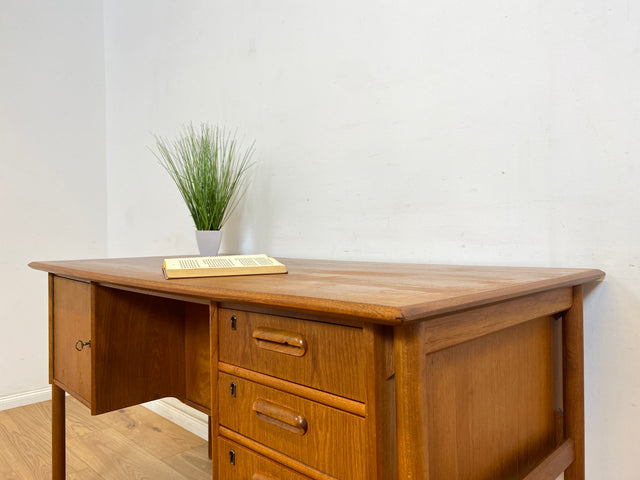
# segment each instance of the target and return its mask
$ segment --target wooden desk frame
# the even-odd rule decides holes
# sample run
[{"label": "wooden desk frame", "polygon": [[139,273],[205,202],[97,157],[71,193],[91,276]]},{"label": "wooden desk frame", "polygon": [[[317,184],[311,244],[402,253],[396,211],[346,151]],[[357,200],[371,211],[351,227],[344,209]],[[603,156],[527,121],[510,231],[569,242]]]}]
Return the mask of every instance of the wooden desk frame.
[{"label": "wooden desk frame", "polygon": [[[367,294],[347,304],[331,297],[334,286],[324,287],[317,281],[352,284],[355,275],[380,284],[378,270],[399,275],[414,269],[403,266],[330,262],[328,268],[323,262],[289,261],[290,273],[285,280],[297,290],[317,268],[320,276],[312,278],[318,297],[303,288],[301,296],[279,296],[268,289],[277,288],[265,278],[247,282],[248,290],[237,289],[242,280],[202,279],[186,282],[163,281],[151,267],[158,259],[135,259],[115,261],[103,260],[96,265],[79,262],[34,263],[32,267],[50,272],[50,315],[53,457],[53,479],[65,479],[65,389],[77,397],[77,393],[58,380],[53,369],[54,330],[54,284],[59,277],[90,284],[92,340],[101,337],[95,326],[100,315],[111,316],[113,311],[135,310],[138,303],[146,303],[135,318],[150,309],[157,313],[170,307],[165,323],[169,326],[182,306],[200,305],[198,316],[208,307],[208,340],[210,405],[194,404],[184,387],[185,377],[191,376],[196,387],[204,381],[202,367],[181,365],[169,390],[147,391],[101,399],[94,366],[92,399],[82,398],[96,414],[164,396],[175,396],[211,415],[212,437],[244,442],[258,452],[312,479],[333,478],[264,446],[245,439],[218,423],[218,372],[229,368],[218,356],[218,311],[229,302],[252,311],[289,313],[303,319],[341,323],[363,328],[367,346],[363,361],[367,368],[366,403],[352,407],[364,413],[368,454],[362,461],[365,478],[424,480],[459,478],[496,478],[534,480],[553,480],[564,472],[566,480],[584,480],[584,409],[582,284],[603,277],[601,271],[593,270],[519,269],[516,276],[534,275],[535,279],[510,281],[480,295],[430,300],[411,284],[412,295],[400,314],[394,298],[375,295],[376,286],[371,286],[376,302]],[[561,376],[562,412],[549,411],[554,383]],[[479,443],[494,442],[503,457],[486,460]],[[167,341],[185,342],[183,326],[173,333],[159,335]],[[522,438],[500,438],[514,428],[524,432]],[[218,465],[217,448],[213,448],[213,479],[217,478]],[[553,360],[552,343],[561,345],[561,358]],[[103,335],[100,348],[109,349],[114,341]],[[459,267],[446,267],[446,275],[460,275]],[[136,265],[132,272],[119,270],[129,262]],[[340,271],[328,280],[324,268]],[[355,291],[361,291],[369,284],[356,282]],[[363,265],[373,265],[373,271],[362,274]],[[417,276],[427,285],[428,272]],[[512,455],[509,444],[520,444]],[[390,279],[389,288],[401,289]]]}]

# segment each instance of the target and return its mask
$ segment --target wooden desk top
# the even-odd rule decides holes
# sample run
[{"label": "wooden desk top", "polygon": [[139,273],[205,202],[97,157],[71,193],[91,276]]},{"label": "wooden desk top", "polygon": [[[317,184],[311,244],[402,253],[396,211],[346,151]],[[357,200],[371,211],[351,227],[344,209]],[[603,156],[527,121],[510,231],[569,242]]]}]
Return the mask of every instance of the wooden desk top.
[{"label": "wooden desk top", "polygon": [[163,257],[129,258],[42,262],[31,262],[30,267],[59,275],[111,285],[177,295],[212,299],[218,301],[263,306],[356,319],[366,319],[373,322],[393,325],[557,288],[573,286],[604,278],[604,272],[594,269],[538,268],[464,266],[312,260],[279,258],[289,269],[289,274],[165,280],[162,273]]}]

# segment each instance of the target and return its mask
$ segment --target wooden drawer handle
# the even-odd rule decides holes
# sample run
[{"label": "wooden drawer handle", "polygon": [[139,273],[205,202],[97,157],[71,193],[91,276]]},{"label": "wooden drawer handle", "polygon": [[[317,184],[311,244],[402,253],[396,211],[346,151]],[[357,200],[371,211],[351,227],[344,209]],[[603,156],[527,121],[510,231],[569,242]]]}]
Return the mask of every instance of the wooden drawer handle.
[{"label": "wooden drawer handle", "polygon": [[259,473],[254,473],[252,476],[251,480],[274,480],[271,478]]},{"label": "wooden drawer handle", "polygon": [[308,426],[307,421],[304,416],[289,409],[262,399],[257,399],[253,404],[253,409],[256,413],[259,419],[279,427],[290,432],[302,435],[306,434]]},{"label": "wooden drawer handle", "polygon": [[257,327],[252,334],[258,347],[264,349],[299,357],[304,356],[307,350],[307,343],[304,337],[297,333],[266,327]]}]

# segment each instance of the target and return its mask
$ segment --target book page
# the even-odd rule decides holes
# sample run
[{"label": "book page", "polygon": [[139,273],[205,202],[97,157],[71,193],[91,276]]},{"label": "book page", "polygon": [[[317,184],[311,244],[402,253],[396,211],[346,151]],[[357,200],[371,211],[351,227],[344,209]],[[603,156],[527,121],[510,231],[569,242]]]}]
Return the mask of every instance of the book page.
[{"label": "book page", "polygon": [[257,255],[236,255],[208,257],[196,257],[182,258],[166,259],[164,265],[167,270],[184,270],[207,269],[245,268],[282,265],[278,261],[264,254]]}]

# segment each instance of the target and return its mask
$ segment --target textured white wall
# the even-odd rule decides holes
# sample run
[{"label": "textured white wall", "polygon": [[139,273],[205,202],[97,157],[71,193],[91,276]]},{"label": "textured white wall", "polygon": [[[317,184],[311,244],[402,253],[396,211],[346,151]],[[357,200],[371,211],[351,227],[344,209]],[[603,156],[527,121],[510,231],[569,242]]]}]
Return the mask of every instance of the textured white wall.
[{"label": "textured white wall", "polygon": [[52,2],[13,0],[0,0],[0,268],[0,398],[48,387],[47,275],[27,268],[28,261],[38,260],[106,256],[106,172],[104,143],[104,89],[103,18],[100,0],[68,0]]}]

